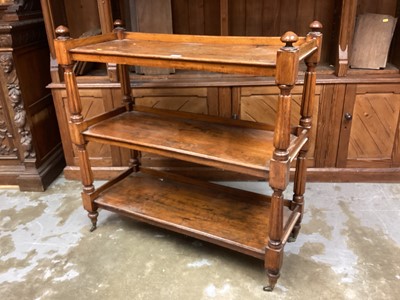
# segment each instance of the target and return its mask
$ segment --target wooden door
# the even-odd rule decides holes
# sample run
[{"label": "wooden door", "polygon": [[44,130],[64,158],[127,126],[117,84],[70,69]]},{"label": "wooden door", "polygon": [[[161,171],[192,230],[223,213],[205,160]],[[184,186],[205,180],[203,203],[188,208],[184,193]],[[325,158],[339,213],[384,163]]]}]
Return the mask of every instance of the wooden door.
[{"label": "wooden door", "polygon": [[347,87],[341,126],[337,166],[341,168],[391,168],[400,166],[400,85],[396,84],[379,84],[381,85],[354,84]]}]

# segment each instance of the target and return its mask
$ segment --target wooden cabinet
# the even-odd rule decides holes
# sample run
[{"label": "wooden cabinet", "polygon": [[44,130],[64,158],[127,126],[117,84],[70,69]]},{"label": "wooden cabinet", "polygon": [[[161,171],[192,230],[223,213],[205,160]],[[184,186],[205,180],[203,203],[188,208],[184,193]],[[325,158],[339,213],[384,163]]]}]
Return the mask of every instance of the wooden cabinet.
[{"label": "wooden cabinet", "polygon": [[[400,36],[399,23],[394,32],[386,68],[378,70],[350,69],[353,38],[357,16],[366,13],[384,14],[399,17],[399,1],[352,0],[306,1],[296,3],[274,0],[219,0],[168,0],[167,14],[164,7],[162,16],[149,19],[146,15],[156,16],[158,0],[146,5],[146,1],[104,1],[90,0],[79,6],[70,1],[41,0],[49,41],[54,58],[53,40],[55,27],[59,25],[69,25],[72,37],[78,37],[83,33],[100,27],[104,33],[112,31],[112,20],[119,18],[126,20],[127,29],[153,32],[166,29],[178,34],[232,35],[263,36],[280,35],[287,30],[293,30],[302,36],[308,32],[307,25],[314,17],[324,25],[323,32],[331,38],[325,40],[318,69],[317,96],[315,108],[318,112],[315,117],[308,165],[312,168],[309,176],[310,180],[367,181],[386,180],[397,181],[399,177],[391,176],[400,170],[395,163],[382,164],[382,160],[371,157],[368,163],[361,163],[360,151],[353,153],[351,149],[357,126],[352,126],[356,121],[346,124],[343,118],[344,110],[352,111],[355,101],[362,98],[362,93],[354,92],[353,86],[371,87],[376,97],[384,97],[392,92],[392,87],[400,84]],[[209,73],[201,74],[176,68],[173,73],[167,72],[141,74],[134,72],[138,69],[133,66],[130,70],[131,86],[141,88],[134,91],[154,95],[147,97],[136,95],[148,105],[157,104],[169,109],[179,109],[183,96],[191,100],[182,105],[186,110],[227,117],[271,123],[270,113],[273,109],[262,104],[269,96],[275,80],[270,77],[248,76]],[[115,67],[111,64],[94,64],[77,78],[80,89],[89,96],[99,87],[110,96],[103,98],[106,103],[95,105],[106,109],[115,106],[119,100]],[[93,169],[97,179],[127,167],[127,155],[111,148],[103,157],[94,149],[93,157],[98,167]],[[68,136],[67,111],[63,110],[63,97],[61,91],[65,88],[57,63],[52,61],[52,89],[62,135]],[[148,158],[148,162],[157,168],[174,169],[178,172],[187,172],[187,167],[198,167],[160,158]],[[74,154],[66,157],[67,163],[66,178],[79,178],[79,170]],[[214,179],[231,179],[228,173],[199,169],[198,175],[207,173]],[[396,149],[396,139],[389,138],[382,141],[387,149]],[[71,152],[72,146],[65,137],[63,150]],[[304,70],[300,69],[298,83],[302,83]],[[353,129],[351,136],[346,130],[346,126]],[[87,105],[94,105],[90,100]]]},{"label": "wooden cabinet", "polygon": [[[58,38],[54,41],[56,57],[63,69],[66,87],[70,137],[78,160],[83,187],[82,200],[92,222],[92,231],[96,229],[99,208],[116,212],[129,217],[201,239],[264,260],[268,278],[267,291],[272,291],[279,277],[286,242],[296,239],[302,218],[307,166],[306,161],[315,99],[316,67],[320,58],[322,35],[319,31],[322,26],[317,20],[310,25],[312,31],[302,38],[289,31],[281,37],[233,37],[126,32],[117,22],[114,32],[86,38],[71,39],[65,26],[57,27]],[[204,71],[274,77],[278,88],[274,90],[276,109],[271,125],[204,114],[208,112],[205,89],[181,90],[184,96],[198,92],[199,97],[189,97],[163,100],[151,91],[132,89],[129,71],[131,65]],[[273,193],[267,196],[212,184],[207,180],[200,180],[167,172],[159,172],[143,164],[139,153],[149,153],[268,180]],[[120,104],[113,109],[99,106],[89,111],[83,101],[93,102],[93,97],[87,99],[79,90],[74,69],[77,62],[99,62],[116,64],[120,88]],[[94,187],[92,164],[94,158],[88,155],[93,142],[98,144],[128,150],[131,155],[128,169],[98,188]],[[306,67],[303,85],[295,102],[291,92],[297,81],[299,65],[304,60]],[[291,163],[295,171],[293,198],[284,200],[284,193],[288,185]],[[175,90],[164,90],[162,96],[170,94],[177,96]],[[102,99],[103,91],[99,91],[97,104],[105,103]],[[176,105],[171,109],[164,109],[165,101]],[[217,92],[228,93],[228,88]]]},{"label": "wooden cabinet", "polygon": [[327,101],[320,102],[318,118],[322,126],[317,130],[316,139],[315,165],[316,169],[325,168],[321,175],[323,180],[330,180],[353,181],[355,177],[360,181],[369,181],[372,177],[375,182],[396,182],[400,180],[398,169],[399,129],[400,122],[399,115],[400,110],[399,103],[399,83],[394,84],[376,83],[356,83],[347,77],[348,84],[325,84],[321,92],[321,97]]},{"label": "wooden cabinet", "polygon": [[[400,118],[400,84],[377,85],[367,84],[349,84],[346,88],[346,96],[341,127],[339,146],[340,151],[338,158],[337,166],[343,168],[349,167],[354,168],[370,168],[372,163],[374,168],[395,168],[399,166]],[[390,180],[386,178],[382,180]]]},{"label": "wooden cabinet", "polygon": [[49,50],[43,20],[40,13],[40,1],[10,1],[0,5],[0,148],[0,185],[18,185],[21,191],[43,191],[60,173],[65,165],[56,115],[50,90],[45,87],[51,82],[49,67]]}]

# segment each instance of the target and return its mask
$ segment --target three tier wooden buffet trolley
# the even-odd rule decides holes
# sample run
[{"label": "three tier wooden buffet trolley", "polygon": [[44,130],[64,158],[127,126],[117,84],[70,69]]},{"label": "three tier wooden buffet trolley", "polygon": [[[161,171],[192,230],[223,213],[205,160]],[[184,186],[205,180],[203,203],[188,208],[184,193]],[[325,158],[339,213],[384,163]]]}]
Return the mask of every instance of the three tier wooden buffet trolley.
[{"label": "three tier wooden buffet trolley", "polygon": [[[264,290],[273,290],[279,276],[283,258],[283,248],[288,240],[294,240],[299,232],[303,211],[306,171],[305,161],[312,118],[312,112],[316,78],[316,66],[319,60],[322,36],[320,32],[321,24],[315,21],[310,24],[311,31],[306,37],[299,37],[291,31],[280,37],[242,37],[154,34],[127,32],[116,23],[114,32],[92,37],[73,39],[69,37],[68,28],[61,26],[57,28],[55,46],[58,63],[63,67],[68,99],[71,138],[78,151],[83,188],[83,204],[92,222],[92,231],[96,228],[98,208],[109,210],[145,222],[204,240],[264,260],[269,282]],[[178,68],[213,72],[236,73],[263,76],[274,76],[280,90],[276,118],[274,126],[239,120],[153,109],[136,105],[132,96],[129,75],[129,65]],[[116,63],[122,94],[121,107],[89,119],[85,119],[73,68],[76,61]],[[152,153],[267,179],[273,192],[271,196],[261,195],[175,174],[147,169],[140,166],[139,151]],[[93,177],[86,146],[91,141],[131,149],[132,163],[130,169],[97,189],[93,184]],[[290,125],[291,107],[291,91],[297,80],[299,64],[303,59],[307,67],[305,74],[299,125],[294,128]],[[295,165],[294,194],[291,200],[284,199],[283,193],[289,184],[290,165]]]}]

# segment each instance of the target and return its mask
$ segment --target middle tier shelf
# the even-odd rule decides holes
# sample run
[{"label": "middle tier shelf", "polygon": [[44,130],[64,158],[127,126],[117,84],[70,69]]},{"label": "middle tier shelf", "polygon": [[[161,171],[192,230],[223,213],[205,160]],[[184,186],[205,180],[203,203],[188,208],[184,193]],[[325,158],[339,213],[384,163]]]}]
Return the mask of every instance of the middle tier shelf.
[{"label": "middle tier shelf", "polygon": [[[273,132],[271,126],[247,121],[228,119],[196,114],[158,110],[142,107],[135,107],[134,111],[126,111],[90,126],[83,133],[87,141],[99,142],[179,159],[222,169],[264,178],[267,174],[274,149],[273,144]],[[297,136],[291,135],[292,144],[296,140]]]}]

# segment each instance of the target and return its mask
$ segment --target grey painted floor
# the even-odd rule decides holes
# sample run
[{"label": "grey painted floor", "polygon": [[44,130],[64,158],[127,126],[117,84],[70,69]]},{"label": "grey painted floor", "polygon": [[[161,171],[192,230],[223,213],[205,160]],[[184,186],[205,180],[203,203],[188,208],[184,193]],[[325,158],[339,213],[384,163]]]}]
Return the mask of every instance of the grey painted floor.
[{"label": "grey painted floor", "polygon": [[[98,229],[92,233],[88,231],[90,222],[80,204],[80,183],[59,177],[44,193],[21,192],[12,188],[0,188],[0,299],[99,299],[299,299],[400,299],[400,184],[310,183],[307,188],[306,213],[302,229],[296,242],[287,244],[281,278],[273,293],[262,292],[262,285],[266,282],[262,262],[258,260],[200,241],[130,220],[105,211],[100,212]],[[264,192],[267,186],[263,183],[239,183],[234,184],[253,190]]]}]

